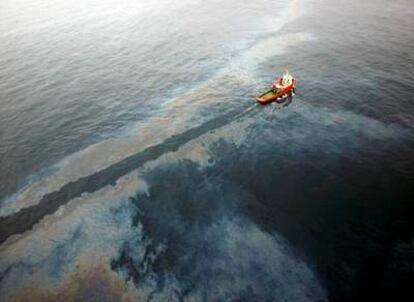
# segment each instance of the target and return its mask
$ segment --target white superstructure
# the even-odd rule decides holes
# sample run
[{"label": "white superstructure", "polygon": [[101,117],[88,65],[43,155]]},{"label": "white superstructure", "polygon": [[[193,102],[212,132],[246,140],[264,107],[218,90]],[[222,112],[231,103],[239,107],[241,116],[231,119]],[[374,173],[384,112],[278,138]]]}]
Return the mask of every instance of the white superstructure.
[{"label": "white superstructure", "polygon": [[282,80],[282,86],[285,87],[291,85],[293,81],[293,78],[289,73],[287,69],[283,75]]}]

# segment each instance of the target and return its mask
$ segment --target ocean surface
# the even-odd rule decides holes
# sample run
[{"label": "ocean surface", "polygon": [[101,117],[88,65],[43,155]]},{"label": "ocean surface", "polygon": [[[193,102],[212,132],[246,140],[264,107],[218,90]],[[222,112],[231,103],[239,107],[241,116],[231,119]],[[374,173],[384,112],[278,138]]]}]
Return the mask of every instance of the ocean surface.
[{"label": "ocean surface", "polygon": [[[231,0],[99,0],[0,0],[0,301],[397,301],[406,294],[413,298],[414,262],[414,3],[409,0],[288,0],[235,1]],[[289,105],[258,106],[254,101],[287,67],[297,80],[297,94]]]}]

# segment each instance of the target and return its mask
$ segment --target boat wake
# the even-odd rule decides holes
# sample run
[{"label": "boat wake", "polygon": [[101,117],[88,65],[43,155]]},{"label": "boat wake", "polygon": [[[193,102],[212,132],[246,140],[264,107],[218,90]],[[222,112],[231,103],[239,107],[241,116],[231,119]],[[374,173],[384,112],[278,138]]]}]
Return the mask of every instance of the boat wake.
[{"label": "boat wake", "polygon": [[146,163],[162,156],[163,154],[176,151],[182,146],[192,140],[202,135],[236,121],[252,112],[257,106],[255,104],[249,106],[242,111],[236,110],[213,119],[197,127],[192,128],[180,134],[174,135],[164,141],[160,144],[151,146],[141,152],[128,157],[117,163],[95,173],[66,184],[57,191],[44,195],[37,204],[25,208],[13,215],[0,218],[0,243],[4,242],[10,236],[24,232],[28,230],[46,215],[54,213],[61,206],[73,199],[80,196],[85,193],[92,193],[108,185],[114,185],[119,178],[142,166]]},{"label": "boat wake", "polygon": [[[94,192],[106,186],[115,184],[118,179],[143,165],[168,153],[173,152],[197,137],[227,125],[244,117],[258,107],[252,103],[259,83],[255,74],[257,64],[282,53],[295,44],[309,41],[313,37],[305,32],[275,37],[268,37],[254,45],[231,62],[206,82],[182,95],[166,102],[160,113],[144,123],[140,123],[135,127],[131,127],[126,135],[98,143],[68,157],[48,170],[51,172],[29,183],[14,194],[0,202],[0,243],[11,236],[28,230],[46,215],[54,213],[61,206],[83,194]],[[274,34],[293,18],[291,13],[289,18],[281,16],[278,24],[268,29]],[[293,7],[288,6],[287,13]],[[273,52],[269,52],[270,45]],[[229,87],[232,92],[228,93]]]},{"label": "boat wake", "polygon": [[[10,216],[24,208],[38,203],[44,195],[58,190],[68,184],[104,169],[151,146],[160,144],[170,137],[186,131],[193,126],[197,127],[208,121],[210,116],[218,115],[224,112],[229,112],[235,107],[246,111],[244,103],[253,101],[260,83],[251,62],[257,63],[261,61],[266,60],[276,53],[280,55],[288,48],[298,43],[308,42],[313,37],[305,33],[297,33],[289,36],[288,42],[284,42],[286,37],[267,38],[253,47],[236,59],[206,82],[199,86],[195,87],[186,93],[167,102],[159,114],[146,121],[128,129],[127,133],[90,146],[83,150],[69,156],[65,159],[52,167],[45,169],[51,172],[40,171],[39,175],[44,175],[39,179],[34,175],[27,185],[11,196],[3,200],[0,205],[0,217]],[[268,44],[272,45],[273,53],[268,52]],[[229,96],[228,89],[232,91]]]}]

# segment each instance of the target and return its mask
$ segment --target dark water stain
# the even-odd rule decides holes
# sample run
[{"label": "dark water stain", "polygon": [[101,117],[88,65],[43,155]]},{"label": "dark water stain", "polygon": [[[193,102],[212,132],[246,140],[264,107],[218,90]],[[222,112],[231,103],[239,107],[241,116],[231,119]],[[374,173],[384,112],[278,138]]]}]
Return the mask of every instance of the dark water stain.
[{"label": "dark water stain", "polygon": [[168,152],[174,152],[182,145],[210,131],[223,126],[249,113],[249,108],[254,108],[251,106],[244,106],[215,118],[197,127],[194,127],[180,134],[175,135],[167,139],[159,145],[152,146],[139,153],[133,155],[107,168],[95,173],[64,185],[61,189],[48,194],[43,197],[37,205],[31,206],[23,209],[14,215],[0,218],[0,243],[4,242],[10,235],[18,234],[28,230],[35,224],[41,220],[45,215],[53,213],[62,205],[79,196],[83,193],[92,193],[108,185],[114,185],[120,177],[136,169],[145,163],[155,159]]},{"label": "dark water stain", "polygon": [[[410,289],[406,285],[408,280],[414,278],[414,270],[411,262],[413,253],[412,239],[414,226],[412,215],[414,211],[412,182],[412,175],[401,173],[395,170],[395,165],[414,160],[409,150],[395,152],[391,146],[387,148],[380,144],[372,144],[358,155],[351,158],[344,155],[329,163],[324,155],[311,152],[300,158],[291,153],[289,158],[284,159],[277,156],[266,156],[265,160],[249,161],[239,157],[244,166],[229,165],[229,156],[217,163],[222,167],[223,175],[238,183],[255,197],[247,207],[246,214],[266,230],[280,232],[298,249],[308,256],[311,261],[316,263],[317,268],[327,287],[330,301],[345,301],[392,300],[397,297],[412,296]],[[382,150],[381,155],[373,156],[369,148]],[[402,244],[405,247],[397,257],[395,253]],[[269,147],[263,154],[272,154]],[[383,156],[390,153],[389,159]]]},{"label": "dark water stain", "polygon": [[[148,196],[138,196],[130,201],[138,209],[134,221],[142,225],[144,235],[151,244],[146,247],[145,255],[139,259],[135,257],[138,246],[135,242],[125,242],[116,258],[111,261],[112,269],[126,275],[126,280],[132,279],[138,288],[150,274],[157,285],[154,294],[163,290],[166,280],[166,274],[173,274],[179,285],[176,291],[177,298],[181,300],[196,294],[199,299],[206,301],[217,299],[236,301],[272,301],[275,296],[280,295],[283,300],[292,293],[284,293],[282,287],[276,286],[280,281],[273,271],[267,269],[267,265],[273,265],[273,263],[256,262],[260,248],[253,237],[248,239],[249,233],[245,234],[245,250],[242,257],[237,254],[241,251],[234,249],[223,249],[222,244],[231,238],[224,228],[217,227],[223,219],[243,221],[248,218],[243,213],[249,203],[254,203],[255,197],[233,180],[227,177],[220,168],[214,167],[201,170],[197,165],[189,161],[183,161],[177,164],[157,169],[145,177],[152,186]],[[234,265],[233,259],[239,259],[245,267],[239,271],[240,275],[231,273],[233,269],[219,264],[223,261],[229,261],[228,266]],[[224,151],[223,147],[226,143],[222,141],[216,144],[216,151]],[[248,253],[249,244],[255,246],[256,254]],[[291,280],[293,274],[290,270],[285,278]],[[217,286],[225,296],[217,295]],[[232,282],[245,285],[232,287]],[[303,276],[295,276],[299,279]],[[315,297],[309,297],[312,301]]]},{"label": "dark water stain", "polygon": [[[255,126],[248,134],[255,143],[237,148],[222,139],[210,149],[216,165],[201,171],[194,164],[186,163],[158,169],[147,178],[151,186],[150,197],[139,197],[132,202],[140,209],[134,221],[142,223],[146,236],[156,243],[167,242],[168,247],[151,265],[153,272],[161,277],[166,270],[175,273],[182,285],[184,292],[191,292],[195,285],[204,282],[195,278],[193,268],[194,264],[214,256],[214,242],[203,246],[202,239],[205,229],[224,216],[241,215],[254,222],[266,232],[279,233],[289,240],[300,257],[304,257],[310,265],[314,264],[328,292],[330,301],[383,301],[396,299],[411,295],[409,281],[414,277],[412,236],[414,227],[412,216],[414,212],[412,176],[407,170],[403,173],[395,168],[413,161],[410,146],[404,148],[393,145],[386,146],[380,141],[364,141],[357,153],[346,154],[345,152],[330,159],[317,148],[309,147],[299,152],[292,146],[285,146],[283,142],[267,144],[259,133],[262,129]],[[141,275],[130,268],[136,265],[129,255],[131,245],[121,250],[119,259],[114,259],[113,270],[125,269],[138,285]],[[245,293],[237,293],[242,301],[258,301],[265,296],[249,295],[247,288]]]}]

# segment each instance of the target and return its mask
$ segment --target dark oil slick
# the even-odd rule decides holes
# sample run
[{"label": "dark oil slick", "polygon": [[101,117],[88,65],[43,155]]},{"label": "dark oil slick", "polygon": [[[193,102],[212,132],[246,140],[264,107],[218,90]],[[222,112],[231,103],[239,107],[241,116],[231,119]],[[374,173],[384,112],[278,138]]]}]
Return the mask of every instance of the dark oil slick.
[{"label": "dark oil slick", "polygon": [[[409,0],[385,1],[300,0],[282,1],[196,1],[126,1],[12,1],[0,1],[0,301],[399,301],[412,295],[410,288],[414,275],[414,131],[414,35],[414,4]],[[253,101],[287,67],[298,80],[296,96],[286,106],[269,105],[263,108]]]}]

